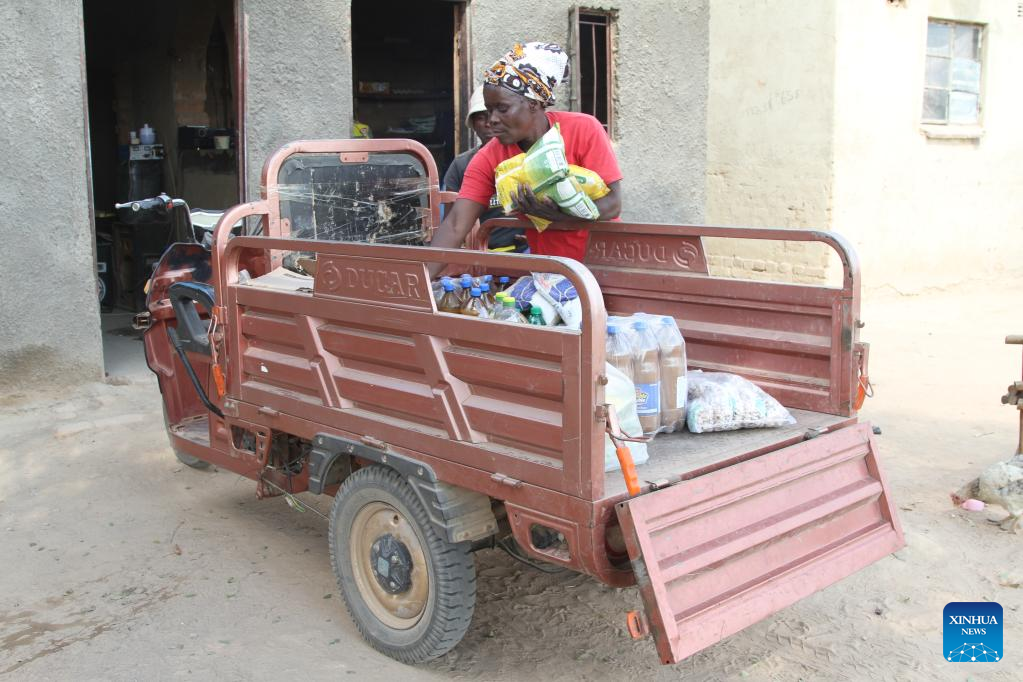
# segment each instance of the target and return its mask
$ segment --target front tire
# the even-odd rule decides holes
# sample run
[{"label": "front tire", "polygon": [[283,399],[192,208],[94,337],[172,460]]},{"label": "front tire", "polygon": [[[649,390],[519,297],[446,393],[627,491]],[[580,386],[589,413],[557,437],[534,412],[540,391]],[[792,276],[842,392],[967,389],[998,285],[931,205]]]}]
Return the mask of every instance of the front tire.
[{"label": "front tire", "polygon": [[171,437],[170,424],[167,412],[166,403],[163,406],[163,415],[165,427],[170,445],[176,457],[182,464],[198,470],[206,470],[211,466],[210,463],[189,454],[180,451],[174,447],[173,437]]},{"label": "front tire", "polygon": [[379,466],[370,466],[357,471],[347,478],[335,496],[330,522],[330,550],[332,566],[347,608],[361,634],[378,651],[403,663],[421,663],[444,655],[460,642],[469,626],[475,606],[476,580],[474,560],[470,552],[471,543],[451,543],[436,532],[418,497],[406,481],[395,471]]}]

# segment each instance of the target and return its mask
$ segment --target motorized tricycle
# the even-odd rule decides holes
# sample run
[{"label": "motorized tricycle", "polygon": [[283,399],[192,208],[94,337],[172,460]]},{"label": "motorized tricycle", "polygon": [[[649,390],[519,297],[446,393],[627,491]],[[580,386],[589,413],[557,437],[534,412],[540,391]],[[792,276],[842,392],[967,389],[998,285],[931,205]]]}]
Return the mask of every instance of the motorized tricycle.
[{"label": "motorized tricycle", "polygon": [[[474,550],[501,546],[522,560],[582,572],[610,586],[638,585],[643,604],[624,616],[633,637],[652,635],[661,662],[674,663],[879,560],[905,544],[870,426],[855,417],[866,374],[867,347],[859,342],[860,279],[855,254],[840,236],[829,232],[616,222],[592,222],[586,261],[427,246],[445,198],[429,150],[408,140],[317,140],[291,143],[274,152],[263,168],[261,199],[228,209],[209,243],[177,245],[166,252],[149,283],[145,341],[147,361],[159,379],[172,449],[190,467],[215,465],[254,480],[258,497],[283,496],[301,506],[300,492],[334,497],[329,520],[330,557],[345,603],[360,631],[377,650],[409,664],[429,660],[454,648],[471,625],[476,588]],[[689,368],[736,373],[754,382],[792,411],[796,424],[771,429],[658,435],[649,445],[650,457],[631,482],[621,471],[605,472],[605,439],[610,417],[604,392],[606,315],[640,312],[674,317],[687,342]],[[457,272],[562,275],[576,288],[583,312],[580,329],[516,325],[437,311],[429,268],[439,262]],[[838,287],[743,281],[710,274],[705,238],[823,243],[837,254],[843,272]],[[480,227],[469,242],[483,246],[489,228],[520,223],[506,218]]]}]

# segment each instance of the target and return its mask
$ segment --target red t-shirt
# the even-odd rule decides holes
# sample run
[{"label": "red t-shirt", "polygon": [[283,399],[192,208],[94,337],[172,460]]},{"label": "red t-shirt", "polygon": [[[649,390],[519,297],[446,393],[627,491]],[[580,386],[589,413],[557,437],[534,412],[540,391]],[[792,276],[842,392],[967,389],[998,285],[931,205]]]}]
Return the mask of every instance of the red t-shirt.
[{"label": "red t-shirt", "polygon": [[[598,120],[591,115],[574,112],[552,111],[546,113],[549,123],[560,123],[560,131],[564,141],[568,162],[595,172],[609,185],[623,178],[606,132]],[[503,145],[494,137],[474,157],[466,170],[458,197],[487,206],[496,191],[494,170],[500,163],[523,152],[517,145]],[[585,255],[588,239],[588,231],[547,230],[542,233],[527,229],[526,234],[531,252],[540,255],[562,256],[582,261]]]}]

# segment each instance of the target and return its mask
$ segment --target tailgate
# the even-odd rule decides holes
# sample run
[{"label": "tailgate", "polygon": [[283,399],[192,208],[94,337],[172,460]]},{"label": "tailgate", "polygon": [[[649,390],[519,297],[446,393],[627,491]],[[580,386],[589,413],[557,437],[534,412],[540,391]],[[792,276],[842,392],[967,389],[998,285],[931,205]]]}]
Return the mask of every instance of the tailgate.
[{"label": "tailgate", "polygon": [[677,662],[888,555],[905,545],[884,476],[878,466],[870,424],[858,424],[617,504],[617,511],[660,659],[664,664]]}]

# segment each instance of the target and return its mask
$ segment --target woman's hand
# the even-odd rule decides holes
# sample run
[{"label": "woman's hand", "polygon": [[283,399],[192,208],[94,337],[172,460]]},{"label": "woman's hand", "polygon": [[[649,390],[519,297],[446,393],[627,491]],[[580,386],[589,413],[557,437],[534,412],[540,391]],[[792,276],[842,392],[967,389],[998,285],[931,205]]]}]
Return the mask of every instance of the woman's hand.
[{"label": "woman's hand", "polygon": [[[521,185],[514,196],[516,204],[516,209],[524,213],[554,222],[563,221],[580,221],[584,219],[562,212],[553,200],[547,197],[540,198],[526,185]],[[610,220],[620,216],[621,203],[620,180],[609,185],[609,193],[600,199],[594,201],[599,213],[599,220]]]},{"label": "woman's hand", "polygon": [[579,218],[562,212],[556,203],[548,197],[539,198],[527,185],[522,184],[518,189],[514,196],[517,211],[553,222],[569,220],[579,220]]}]

